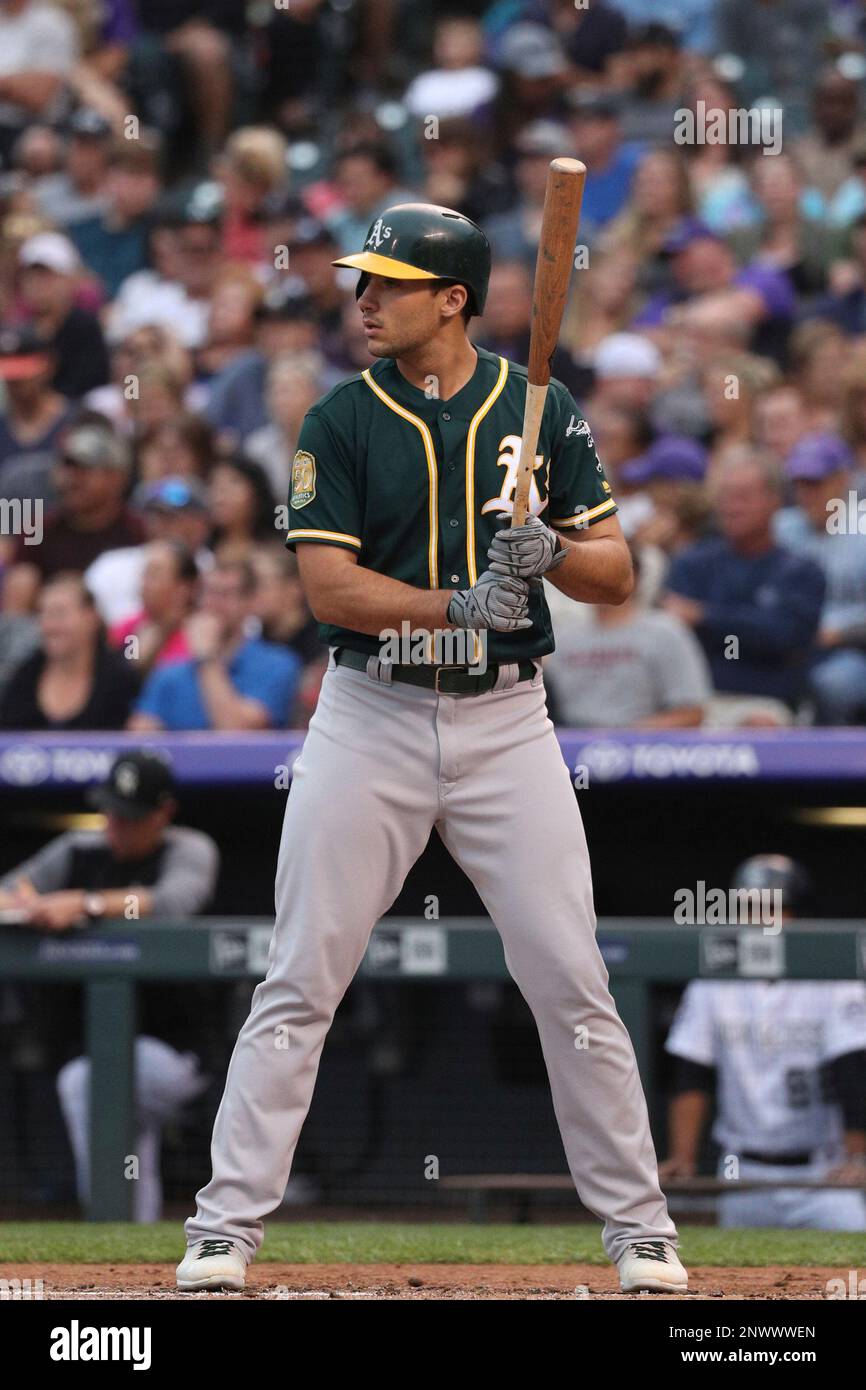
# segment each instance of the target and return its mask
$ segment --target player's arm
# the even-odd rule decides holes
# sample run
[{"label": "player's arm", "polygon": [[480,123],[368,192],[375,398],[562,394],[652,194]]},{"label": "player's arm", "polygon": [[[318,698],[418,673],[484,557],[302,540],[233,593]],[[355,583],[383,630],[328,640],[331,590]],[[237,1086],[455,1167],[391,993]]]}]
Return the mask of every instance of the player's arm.
[{"label": "player's arm", "polygon": [[835,1057],[823,1064],[822,1070],[824,1084],[829,1094],[835,1097],[843,1114],[845,1159],[828,1175],[831,1182],[866,1181],[866,1049],[857,1049]]},{"label": "player's arm", "polygon": [[454,590],[420,590],[358,564],[356,555],[347,550],[324,544],[308,544],[298,543],[297,552],[301,580],[313,615],[320,622],[374,635],[408,621],[413,628],[440,629],[449,626],[446,612]]},{"label": "player's arm", "polygon": [[511,631],[531,625],[527,615],[528,587],[524,581],[483,573],[470,590],[422,590],[359,565],[356,556],[342,547],[298,542],[297,550],[300,575],[310,608],[318,621],[377,636],[387,629],[397,629],[406,621],[411,629],[431,631],[459,627]]},{"label": "player's arm", "polygon": [[630,554],[618,519],[615,515],[600,519],[585,529],[561,538],[567,558],[546,576],[553,585],[575,601],[619,605],[631,595],[634,585],[633,569]]},{"label": "player's arm", "polygon": [[670,1102],[668,1119],[669,1141],[669,1156],[659,1169],[661,1177],[690,1177],[695,1174],[704,1132],[711,1108],[715,1079],[715,1069],[677,1056],[674,1083],[674,1094]]}]

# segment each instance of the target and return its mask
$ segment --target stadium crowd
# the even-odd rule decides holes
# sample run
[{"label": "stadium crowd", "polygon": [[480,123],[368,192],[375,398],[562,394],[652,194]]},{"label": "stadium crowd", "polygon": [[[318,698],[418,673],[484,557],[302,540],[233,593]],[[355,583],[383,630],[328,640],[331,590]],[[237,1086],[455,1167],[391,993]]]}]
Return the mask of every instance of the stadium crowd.
[{"label": "stadium crowd", "polygon": [[487,313],[470,327],[479,345],[526,360],[532,279],[547,167],[553,155],[578,154],[589,170],[571,300],[554,366],[588,419],[637,562],[637,594],[620,608],[594,611],[552,600],[559,646],[548,667],[552,713],[563,724],[653,727],[864,723],[866,706],[866,7],[856,1],[754,0],[504,0],[436,6],[421,0],[292,0],[291,6],[226,0],[0,0],[0,588],[0,729],[248,730],[305,726],[327,660],[281,537],[294,446],[305,410],[339,379],[370,364],[353,295],[355,274],[333,268],[334,256],[357,249],[384,207],[413,198],[459,207],[483,225],[495,250]]}]

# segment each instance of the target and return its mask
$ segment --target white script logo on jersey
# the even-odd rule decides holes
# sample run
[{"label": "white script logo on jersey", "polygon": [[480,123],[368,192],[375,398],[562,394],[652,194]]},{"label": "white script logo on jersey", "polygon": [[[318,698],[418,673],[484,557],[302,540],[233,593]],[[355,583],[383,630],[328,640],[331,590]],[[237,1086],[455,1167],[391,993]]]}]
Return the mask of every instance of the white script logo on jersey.
[{"label": "white script logo on jersey", "polygon": [[575,416],[571,415],[569,424],[566,430],[566,440],[573,435],[584,436],[587,438],[590,447],[595,448],[594,441],[587,420],[576,420]]},{"label": "white script logo on jersey", "polygon": [[365,244],[368,248],[372,247],[375,251],[392,236],[392,227],[383,227],[383,219],[380,217],[375,223]]},{"label": "white script logo on jersey", "polygon": [[[486,501],[481,508],[482,515],[489,512],[509,512],[513,510],[513,495],[516,488],[521,439],[519,435],[507,435],[500,441],[497,465],[505,468],[506,472],[500,492],[497,496]],[[538,515],[547,504],[547,497],[542,498],[534,475],[530,482],[529,503],[530,514]],[[544,466],[544,456],[537,453],[533,467],[536,472]],[[549,460],[545,472],[545,487],[549,488]]]}]

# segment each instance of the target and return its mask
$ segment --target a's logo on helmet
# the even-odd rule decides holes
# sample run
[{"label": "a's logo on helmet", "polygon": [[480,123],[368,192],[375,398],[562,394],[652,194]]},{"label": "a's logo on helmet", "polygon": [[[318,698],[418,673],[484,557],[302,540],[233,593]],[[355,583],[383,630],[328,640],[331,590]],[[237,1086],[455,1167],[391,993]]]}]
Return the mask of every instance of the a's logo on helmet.
[{"label": "a's logo on helmet", "polygon": [[365,244],[367,248],[377,250],[392,236],[392,230],[390,226],[383,226],[383,219],[379,217],[373,226]]}]

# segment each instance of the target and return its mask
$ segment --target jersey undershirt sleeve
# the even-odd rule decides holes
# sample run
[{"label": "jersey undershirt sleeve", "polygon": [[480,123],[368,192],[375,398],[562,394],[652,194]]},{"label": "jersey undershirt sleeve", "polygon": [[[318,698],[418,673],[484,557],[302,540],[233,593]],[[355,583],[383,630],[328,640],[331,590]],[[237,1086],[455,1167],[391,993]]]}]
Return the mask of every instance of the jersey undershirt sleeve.
[{"label": "jersey undershirt sleeve", "polygon": [[292,464],[288,509],[289,523],[285,544],[293,551],[299,541],[335,545],[358,553],[361,548],[361,508],[354,468],[347,441],[342,439],[339,429],[314,408],[305,418],[298,441],[298,448]]},{"label": "jersey undershirt sleeve", "polygon": [[550,449],[549,518],[551,525],[566,530],[592,525],[596,521],[613,515],[617,509],[588,425],[572,396],[560,382],[552,381],[549,394],[553,399],[553,432]]},{"label": "jersey undershirt sleeve", "polygon": [[713,1067],[717,1062],[712,1002],[707,981],[692,981],[687,986],[682,997],[665,1044],[666,1051],[674,1055],[705,1067]]}]

